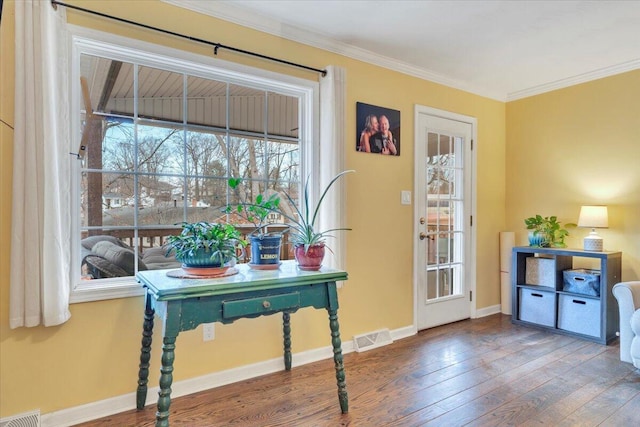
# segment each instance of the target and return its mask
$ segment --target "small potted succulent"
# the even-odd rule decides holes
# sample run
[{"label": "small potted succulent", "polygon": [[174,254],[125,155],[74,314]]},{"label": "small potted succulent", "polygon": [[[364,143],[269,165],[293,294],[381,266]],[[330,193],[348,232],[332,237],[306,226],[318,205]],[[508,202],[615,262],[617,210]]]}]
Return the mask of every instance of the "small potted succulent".
[{"label": "small potted succulent", "polygon": [[241,238],[240,232],[231,224],[202,222],[192,223],[182,222],[182,232],[178,235],[168,236],[167,241],[168,247],[167,256],[175,250],[175,258],[182,263],[184,269],[220,268],[233,266],[240,257],[246,244]]}]

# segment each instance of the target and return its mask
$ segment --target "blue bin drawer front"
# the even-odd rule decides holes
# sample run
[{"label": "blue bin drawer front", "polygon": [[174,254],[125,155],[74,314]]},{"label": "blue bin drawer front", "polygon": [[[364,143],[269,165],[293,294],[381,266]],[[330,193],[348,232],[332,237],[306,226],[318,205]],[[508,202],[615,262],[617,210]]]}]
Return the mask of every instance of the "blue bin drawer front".
[{"label": "blue bin drawer front", "polygon": [[551,327],[555,327],[556,319],[556,310],[555,306],[556,296],[555,292],[549,292],[529,289],[527,288],[519,288],[519,320]]},{"label": "blue bin drawer front", "polygon": [[559,295],[558,318],[558,328],[561,329],[594,337],[601,337],[600,329],[601,325],[601,301],[594,299],[577,297],[573,295]]}]

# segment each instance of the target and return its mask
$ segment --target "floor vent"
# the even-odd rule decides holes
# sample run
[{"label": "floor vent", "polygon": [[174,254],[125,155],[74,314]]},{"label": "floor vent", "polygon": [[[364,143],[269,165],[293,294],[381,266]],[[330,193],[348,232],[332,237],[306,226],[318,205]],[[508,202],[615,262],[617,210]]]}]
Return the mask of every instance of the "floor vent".
[{"label": "floor vent", "polygon": [[383,329],[381,330],[375,331],[362,335],[354,336],[354,344],[356,352],[361,352],[386,345],[392,343],[393,341],[391,337],[389,329]]},{"label": "floor vent", "polygon": [[40,411],[33,411],[33,412],[25,413],[18,415],[2,419],[0,419],[0,427],[41,427],[40,418]]}]

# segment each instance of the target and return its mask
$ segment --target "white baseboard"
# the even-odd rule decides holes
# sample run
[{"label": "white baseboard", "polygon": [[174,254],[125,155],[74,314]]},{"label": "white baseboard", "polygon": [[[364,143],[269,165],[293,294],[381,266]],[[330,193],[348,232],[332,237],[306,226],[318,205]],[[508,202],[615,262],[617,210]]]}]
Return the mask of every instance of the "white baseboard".
[{"label": "white baseboard", "polygon": [[497,305],[491,306],[476,310],[476,314],[475,318],[479,318],[484,317],[498,313],[501,313],[501,305],[499,304]]},{"label": "white baseboard", "polygon": [[[174,382],[171,387],[171,394],[172,398],[183,396],[232,383],[283,370],[284,362],[282,356],[273,359],[185,380]],[[41,415],[41,427],[66,427],[112,415],[136,408],[136,396],[134,392],[79,406]],[[299,366],[333,357],[333,350],[331,346],[327,346],[299,353],[295,353],[292,362],[293,367]],[[399,339],[414,335],[417,331],[414,326],[408,326],[390,332],[394,339]],[[146,404],[156,404],[159,387],[148,387]],[[354,345],[352,340],[343,338],[342,347],[343,354],[354,352]]]},{"label": "white baseboard", "polygon": [[417,334],[417,329],[416,325],[412,325],[397,329],[391,331],[391,336],[393,340],[398,340],[412,336]]}]

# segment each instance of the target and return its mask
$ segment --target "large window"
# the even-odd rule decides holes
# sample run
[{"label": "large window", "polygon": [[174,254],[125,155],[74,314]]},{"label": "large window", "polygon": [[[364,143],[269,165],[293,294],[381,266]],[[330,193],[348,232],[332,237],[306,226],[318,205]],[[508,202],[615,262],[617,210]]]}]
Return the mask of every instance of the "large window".
[{"label": "large window", "polygon": [[[180,232],[179,222],[229,221],[237,224],[241,219],[227,216],[222,209],[242,197],[249,200],[259,193],[286,192],[296,200],[301,177],[311,173],[313,135],[307,123],[313,123],[315,83],[304,84],[285,77],[280,79],[219,68],[193,58],[175,57],[77,38],[75,43],[73,80],[78,141],[72,149],[82,145],[83,157],[76,165],[74,173],[76,186],[73,192],[72,219],[77,226],[74,238],[76,259],[72,274],[74,285],[72,300],[78,301],[139,293],[133,277],[138,270],[180,266],[162,249],[166,236]],[[243,177],[242,195],[231,192],[227,185],[228,177]]]}]

